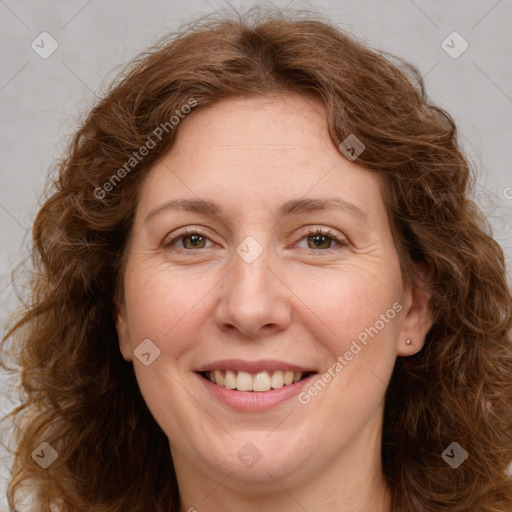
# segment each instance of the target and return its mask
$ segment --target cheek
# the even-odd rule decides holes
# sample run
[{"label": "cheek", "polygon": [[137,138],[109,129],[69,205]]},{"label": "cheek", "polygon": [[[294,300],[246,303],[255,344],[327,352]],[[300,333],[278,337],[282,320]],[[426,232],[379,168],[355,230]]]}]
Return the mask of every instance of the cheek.
[{"label": "cheek", "polygon": [[[330,353],[335,357],[350,349],[351,342],[359,336],[363,341],[368,328],[376,327],[381,347],[386,339],[393,339],[398,327],[399,306],[393,307],[394,302],[398,304],[401,298],[400,275],[389,266],[386,270],[379,273],[370,267],[349,265],[332,270],[317,272],[297,274],[292,282],[294,291],[303,304],[302,309],[311,320],[303,320],[305,324],[315,325],[318,330],[315,338],[328,347]],[[372,328],[372,333],[377,336]]]},{"label": "cheek", "polygon": [[[289,327],[310,331],[311,338],[322,344],[334,357],[350,349],[350,342],[375,323],[400,297],[400,277],[398,265],[379,265],[364,262],[359,264],[349,264],[332,268],[282,268],[278,270],[287,286],[282,285],[282,293],[275,296],[277,300],[289,301],[294,325]],[[214,287],[222,281],[223,271],[198,267],[173,269],[167,264],[155,265],[141,261],[133,266],[125,285],[127,309],[133,345],[147,338],[153,340],[167,353],[175,357],[197,341],[198,329],[207,324],[212,328],[216,302],[220,298]],[[390,325],[386,324],[386,330],[390,331]]]},{"label": "cheek", "polygon": [[[400,273],[394,274],[390,264],[386,272],[370,272],[368,267],[346,267],[323,277],[319,274],[309,279],[302,277],[299,293],[306,301],[311,326],[315,321],[319,331],[315,336],[317,349],[321,344],[330,356],[322,373],[311,385],[301,396],[301,403],[310,405],[314,408],[330,410],[333,429],[344,429],[348,432],[356,432],[381,406],[396,359],[396,341],[401,325],[401,301]],[[347,411],[351,411],[349,419]]]},{"label": "cheek", "polygon": [[[208,302],[208,290],[212,289],[213,280],[210,273],[190,272],[182,269],[174,271],[168,267],[164,268],[141,264],[131,274],[125,287],[127,308],[132,342],[146,338],[150,338],[167,351],[179,352],[180,348],[189,344],[195,326],[199,325],[194,320]],[[174,343],[167,343],[171,338]]]}]

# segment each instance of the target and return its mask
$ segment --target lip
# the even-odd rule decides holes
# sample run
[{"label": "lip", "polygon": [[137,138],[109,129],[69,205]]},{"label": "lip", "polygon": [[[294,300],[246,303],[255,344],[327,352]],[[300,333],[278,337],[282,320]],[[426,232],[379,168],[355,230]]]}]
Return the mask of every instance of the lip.
[{"label": "lip", "polygon": [[310,368],[295,364],[282,361],[265,359],[253,361],[247,361],[239,359],[225,359],[206,364],[196,369],[195,372],[201,372],[212,371],[218,369],[226,369],[238,371],[245,371],[249,373],[256,373],[264,371],[290,371],[307,373],[310,372],[317,372],[315,368]]},{"label": "lip", "polygon": [[231,390],[213,383],[199,373],[195,373],[197,377],[202,384],[216,399],[234,409],[240,411],[264,411],[278,406],[282,403],[298,395],[304,387],[309,385],[312,379],[318,375],[317,373],[312,374],[298,382],[278,388],[263,392]]}]

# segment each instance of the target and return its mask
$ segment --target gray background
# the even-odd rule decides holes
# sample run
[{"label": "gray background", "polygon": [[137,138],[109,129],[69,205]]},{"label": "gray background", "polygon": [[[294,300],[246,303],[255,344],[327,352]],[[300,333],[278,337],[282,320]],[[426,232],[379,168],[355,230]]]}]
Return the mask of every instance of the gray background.
[{"label": "gray background", "polygon": [[[64,2],[45,0],[0,0],[0,44],[2,60],[0,71],[1,147],[0,180],[0,320],[3,325],[17,303],[15,293],[10,283],[10,272],[27,252],[31,226],[51,163],[59,156],[77,126],[80,114],[84,113],[124,63],[165,33],[198,16],[229,5],[220,1],[193,0],[186,3],[174,0],[121,1],[75,0]],[[317,0],[310,3],[275,1],[273,5],[312,8],[329,15],[332,21],[361,37],[373,46],[401,56],[417,66],[425,78],[427,90],[433,102],[448,110],[458,124],[462,142],[480,175],[475,194],[493,227],[494,235],[505,251],[510,272],[512,261],[511,219],[512,199],[512,128],[509,120],[512,113],[512,31],[512,0],[391,0],[337,1]],[[30,45],[44,30],[58,42],[58,49],[46,59],[41,58]],[[448,56],[441,44],[455,30],[470,46],[457,59]],[[8,411],[14,402],[11,383],[3,375],[0,384],[0,411]],[[9,458],[4,451],[0,451],[0,510],[2,505]],[[0,439],[7,444],[14,426],[9,420],[0,424]],[[232,1],[232,5],[244,9],[256,3],[251,1]],[[445,43],[454,46],[453,52],[461,47],[458,41]]]}]

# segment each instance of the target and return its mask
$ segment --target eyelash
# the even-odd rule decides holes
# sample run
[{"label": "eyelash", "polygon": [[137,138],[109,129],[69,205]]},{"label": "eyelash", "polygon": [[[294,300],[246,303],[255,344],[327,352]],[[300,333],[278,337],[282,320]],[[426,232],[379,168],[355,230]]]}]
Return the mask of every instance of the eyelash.
[{"label": "eyelash", "polygon": [[[299,242],[306,238],[317,236],[325,236],[333,240],[340,247],[348,247],[349,243],[345,240],[338,237],[336,233],[326,228],[317,228],[314,230],[310,230],[303,233],[299,241]],[[186,229],[172,238],[172,239],[164,243],[165,249],[170,247],[179,240],[193,235],[198,235],[211,241],[206,234],[198,230],[190,229]],[[306,249],[307,251],[316,253],[320,252],[325,253],[330,253],[334,250],[336,250],[336,246],[328,249]],[[179,250],[189,252],[197,252],[192,249],[177,248]]]}]

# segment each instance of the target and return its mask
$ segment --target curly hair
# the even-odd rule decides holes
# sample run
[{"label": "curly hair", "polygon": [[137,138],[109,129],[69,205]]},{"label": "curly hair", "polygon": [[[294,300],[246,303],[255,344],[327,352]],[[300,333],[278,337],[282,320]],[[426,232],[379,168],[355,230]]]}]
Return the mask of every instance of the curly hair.
[{"label": "curly hair", "polygon": [[[21,427],[8,492],[10,507],[17,511],[17,493],[30,485],[41,512],[49,512],[56,503],[62,511],[129,512],[179,510],[179,493],[167,438],[150,413],[139,390],[132,366],[121,357],[113,318],[122,283],[123,257],[143,177],[172,146],[180,127],[163,131],[154,148],[129,169],[123,166],[174,113],[193,98],[197,110],[226,98],[284,94],[316,95],[326,105],[329,136],[336,147],[351,133],[365,143],[357,164],[382,176],[383,194],[405,284],[420,282],[416,268],[422,267],[422,286],[428,288],[434,321],[422,350],[413,356],[397,359],[386,397],[382,447],[383,470],[392,491],[393,512],[510,512],[512,508],[512,482],[506,471],[512,459],[512,299],[502,249],[492,237],[489,224],[470,195],[476,177],[460,147],[454,122],[444,110],[429,103],[418,69],[384,52],[374,50],[313,13],[253,9],[242,15],[215,14],[188,24],[139,55],[123,70],[83,121],[62,159],[57,162],[49,193],[33,224],[31,297],[2,340],[3,349],[19,367],[23,402],[11,413]],[[440,456],[454,440],[467,450],[470,459],[454,471]],[[32,461],[32,453],[41,442],[48,442],[59,455],[47,470]]]}]

